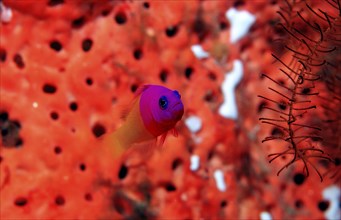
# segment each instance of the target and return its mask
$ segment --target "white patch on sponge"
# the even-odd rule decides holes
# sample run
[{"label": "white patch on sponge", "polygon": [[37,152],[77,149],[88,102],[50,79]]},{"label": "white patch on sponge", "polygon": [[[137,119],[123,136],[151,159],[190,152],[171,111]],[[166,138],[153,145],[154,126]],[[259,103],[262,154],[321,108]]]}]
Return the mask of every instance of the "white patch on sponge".
[{"label": "white patch on sponge", "polygon": [[192,51],[197,58],[200,59],[208,58],[210,54],[203,49],[201,45],[197,44],[196,45],[192,45],[191,48]]},{"label": "white patch on sponge", "polygon": [[216,185],[219,191],[223,192],[226,191],[227,186],[226,185],[224,178],[224,176],[223,171],[219,170],[217,170],[214,172],[214,176],[216,183]]},{"label": "white patch on sponge", "polygon": [[202,122],[200,118],[196,116],[192,116],[188,117],[185,121],[185,123],[188,128],[192,133],[196,133],[197,132],[201,129],[202,125]]},{"label": "white patch on sponge", "polygon": [[340,219],[341,219],[340,204],[341,191],[339,187],[335,185],[331,185],[323,190],[322,195],[323,193],[323,199],[329,201],[329,205],[330,204],[328,208],[325,212],[325,218],[329,220]]},{"label": "white patch on sponge", "polygon": [[272,220],[272,216],[271,215],[269,212],[264,211],[260,213],[260,220]]},{"label": "white patch on sponge", "polygon": [[10,22],[12,18],[12,12],[11,8],[7,7],[1,2],[0,3],[0,21],[6,23]]},{"label": "white patch on sponge", "polygon": [[197,155],[192,155],[190,159],[191,163],[190,164],[190,169],[191,171],[195,171],[199,169],[200,163],[200,157]]},{"label": "white patch on sponge", "polygon": [[237,119],[238,115],[238,111],[234,92],[237,85],[238,85],[242,78],[243,74],[243,65],[241,61],[239,60],[235,60],[233,64],[233,70],[230,72],[226,73],[225,78],[222,84],[222,90],[224,97],[224,101],[222,105],[220,106],[219,110],[219,114],[226,118]]},{"label": "white patch on sponge", "polygon": [[231,43],[235,43],[247,34],[250,28],[255,21],[256,17],[247,11],[243,10],[244,11],[238,11],[234,8],[230,8],[225,14],[226,17],[229,21],[231,25],[230,41]]}]

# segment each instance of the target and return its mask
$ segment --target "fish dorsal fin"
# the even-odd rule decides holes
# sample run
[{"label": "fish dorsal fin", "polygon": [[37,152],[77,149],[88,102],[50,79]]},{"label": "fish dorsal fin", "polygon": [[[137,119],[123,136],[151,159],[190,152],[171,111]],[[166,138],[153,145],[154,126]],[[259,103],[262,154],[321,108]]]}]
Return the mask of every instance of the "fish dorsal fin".
[{"label": "fish dorsal fin", "polygon": [[122,104],[122,109],[124,109],[120,112],[121,116],[120,114],[121,120],[122,118],[125,122],[127,118],[133,107],[137,100],[137,98],[135,98],[127,104],[123,105]]},{"label": "fish dorsal fin", "polygon": [[149,85],[142,85],[144,86],[140,86],[136,91],[134,95],[134,97],[132,101],[130,101],[130,103],[123,107],[123,109],[121,113],[121,118],[124,120],[126,120],[132,108],[136,102],[139,97],[142,93],[144,91],[149,87],[151,86]]},{"label": "fish dorsal fin", "polygon": [[129,106],[124,106],[122,111],[120,113],[120,118],[124,120],[126,120],[131,109],[130,110],[130,106],[128,107]]},{"label": "fish dorsal fin", "polygon": [[135,93],[135,98],[139,97],[142,93],[144,91],[150,87],[150,85],[142,85],[144,86],[140,86]]}]

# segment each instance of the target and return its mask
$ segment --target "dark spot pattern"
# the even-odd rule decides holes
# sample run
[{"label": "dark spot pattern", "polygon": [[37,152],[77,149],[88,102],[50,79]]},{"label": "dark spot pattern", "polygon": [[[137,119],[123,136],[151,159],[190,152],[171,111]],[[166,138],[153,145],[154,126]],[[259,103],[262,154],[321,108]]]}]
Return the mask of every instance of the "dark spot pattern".
[{"label": "dark spot pattern", "polygon": [[98,123],[97,123],[93,126],[92,131],[92,132],[97,139],[99,137],[106,133],[106,128],[102,125]]},{"label": "dark spot pattern", "polygon": [[5,49],[0,49],[0,62],[5,62],[7,57],[7,53]]},{"label": "dark spot pattern", "polygon": [[91,50],[93,43],[93,41],[89,38],[87,38],[83,40],[82,43],[82,50],[85,52],[87,52]]},{"label": "dark spot pattern", "polygon": [[293,178],[294,183],[297,185],[302,185],[304,183],[306,176],[304,174],[300,173],[296,173]]},{"label": "dark spot pattern", "polygon": [[57,196],[56,196],[55,200],[55,204],[59,206],[63,206],[65,203],[65,198],[63,196],[59,195]]},{"label": "dark spot pattern", "polygon": [[61,154],[62,152],[62,148],[59,146],[55,146],[54,150],[55,154]]},{"label": "dark spot pattern", "polygon": [[122,11],[119,12],[115,15],[114,20],[115,20],[117,24],[122,25],[126,23],[127,22],[127,18],[126,14]]},{"label": "dark spot pattern", "polygon": [[136,60],[140,60],[143,56],[143,51],[139,48],[135,49],[133,52],[133,56]]},{"label": "dark spot pattern", "polygon": [[19,207],[21,207],[25,206],[28,202],[27,198],[23,197],[17,197],[14,202],[15,205]]},{"label": "dark spot pattern", "polygon": [[72,28],[78,29],[82,27],[85,23],[85,18],[86,17],[82,16],[78,18],[74,20],[73,20],[71,24]]},{"label": "dark spot pattern", "polygon": [[11,120],[7,112],[0,112],[0,127],[1,133],[2,143],[4,147],[20,147],[23,145],[23,141],[19,134],[21,127],[21,125],[19,121],[15,120]]},{"label": "dark spot pattern", "polygon": [[15,54],[13,58],[13,60],[16,65],[19,69],[23,69],[25,66],[25,64],[23,58],[20,54]]},{"label": "dark spot pattern", "polygon": [[64,0],[49,0],[48,2],[48,6],[52,7],[63,4],[64,2]]},{"label": "dark spot pattern", "polygon": [[69,106],[70,110],[73,111],[77,111],[78,107],[78,104],[75,102],[71,102]]},{"label": "dark spot pattern", "polygon": [[50,48],[58,52],[62,50],[62,45],[59,41],[55,40],[53,41],[51,41],[50,44]]},{"label": "dark spot pattern", "polygon": [[120,180],[121,178],[121,180],[125,178],[128,174],[128,167],[124,164],[122,164],[119,171],[118,176]]},{"label": "dark spot pattern", "polygon": [[178,27],[176,26],[171,26],[167,28],[166,28],[165,32],[168,37],[170,37],[170,38],[175,36],[176,35],[178,31]]},{"label": "dark spot pattern", "polygon": [[317,207],[318,205],[318,209],[323,212],[327,210],[329,206],[330,205],[328,201],[324,200],[320,201],[319,200]]},{"label": "dark spot pattern", "polygon": [[162,70],[161,71],[159,75],[160,80],[165,83],[167,80],[168,75],[168,71],[164,69]]},{"label": "dark spot pattern", "polygon": [[44,84],[42,89],[44,93],[50,94],[54,94],[57,90],[57,87],[56,86],[52,84],[47,83],[45,84]]},{"label": "dark spot pattern", "polygon": [[185,68],[185,72],[184,70],[185,74],[185,77],[188,79],[190,79],[193,73],[193,68],[192,67],[189,67]]}]

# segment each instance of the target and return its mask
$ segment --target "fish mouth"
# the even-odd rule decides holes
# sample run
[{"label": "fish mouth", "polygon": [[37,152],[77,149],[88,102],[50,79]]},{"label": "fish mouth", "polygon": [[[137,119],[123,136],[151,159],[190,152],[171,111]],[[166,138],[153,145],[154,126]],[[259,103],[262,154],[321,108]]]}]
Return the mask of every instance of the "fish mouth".
[{"label": "fish mouth", "polygon": [[172,108],[172,109],[174,112],[176,117],[175,118],[177,121],[181,119],[184,113],[184,107],[182,103],[180,102],[176,103]]},{"label": "fish mouth", "polygon": [[182,102],[179,102],[175,103],[172,107],[172,109],[175,109],[179,107],[177,106],[181,106],[182,110],[183,108],[183,106]]}]

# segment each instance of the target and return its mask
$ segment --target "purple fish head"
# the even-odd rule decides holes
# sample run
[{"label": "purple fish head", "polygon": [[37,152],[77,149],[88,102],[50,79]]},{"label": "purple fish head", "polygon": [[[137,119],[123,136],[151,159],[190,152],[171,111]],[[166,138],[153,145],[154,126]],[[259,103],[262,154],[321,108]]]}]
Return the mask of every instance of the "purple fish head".
[{"label": "purple fish head", "polygon": [[184,113],[184,107],[179,92],[175,90],[171,90],[165,87],[156,85],[148,85],[143,88],[141,93],[140,102],[140,111],[141,117],[147,130],[155,136],[158,136],[164,133],[173,128],[176,124],[182,117]]}]

